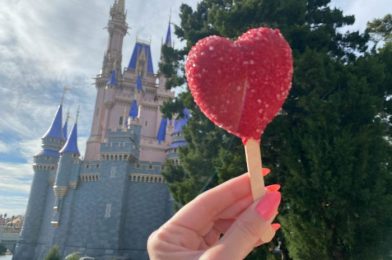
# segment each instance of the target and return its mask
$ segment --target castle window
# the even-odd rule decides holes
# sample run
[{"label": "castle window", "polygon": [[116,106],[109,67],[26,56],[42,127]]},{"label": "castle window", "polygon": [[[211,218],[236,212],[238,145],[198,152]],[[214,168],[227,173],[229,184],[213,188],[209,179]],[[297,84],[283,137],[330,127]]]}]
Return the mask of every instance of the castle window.
[{"label": "castle window", "polygon": [[145,126],[147,126],[147,121],[145,121]]},{"label": "castle window", "polygon": [[119,119],[119,126],[122,126],[124,122],[122,121],[124,121],[122,115]]},{"label": "castle window", "polygon": [[111,216],[111,212],[112,204],[106,204],[105,214],[104,217],[106,218],[110,218]]},{"label": "castle window", "polygon": [[152,165],[150,163],[149,168],[150,169],[152,169]]}]

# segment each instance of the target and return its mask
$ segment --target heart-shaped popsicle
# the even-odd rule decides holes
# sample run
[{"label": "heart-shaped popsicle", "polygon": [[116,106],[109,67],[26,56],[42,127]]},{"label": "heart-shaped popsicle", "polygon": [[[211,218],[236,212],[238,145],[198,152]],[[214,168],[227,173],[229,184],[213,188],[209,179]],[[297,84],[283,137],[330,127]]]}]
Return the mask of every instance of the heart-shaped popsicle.
[{"label": "heart-shaped popsicle", "polygon": [[205,115],[217,125],[242,139],[244,143],[249,139],[259,140],[266,126],[276,116],[288,94],[291,85],[292,73],[292,59],[290,47],[279,31],[266,28],[250,29],[237,40],[233,42],[225,38],[213,36],[202,39],[190,51],[186,64],[186,71],[189,87],[196,102]]},{"label": "heart-shaped popsicle", "polygon": [[259,140],[266,126],[274,118],[281,108],[290,90],[293,71],[293,61],[290,46],[277,29],[263,28],[250,29],[234,42],[222,37],[212,36],[200,40],[189,52],[185,67],[188,84],[195,101],[206,116],[218,126],[241,138],[245,146],[248,170],[251,179],[252,193],[255,200],[264,194],[264,183],[261,173],[262,166]]}]

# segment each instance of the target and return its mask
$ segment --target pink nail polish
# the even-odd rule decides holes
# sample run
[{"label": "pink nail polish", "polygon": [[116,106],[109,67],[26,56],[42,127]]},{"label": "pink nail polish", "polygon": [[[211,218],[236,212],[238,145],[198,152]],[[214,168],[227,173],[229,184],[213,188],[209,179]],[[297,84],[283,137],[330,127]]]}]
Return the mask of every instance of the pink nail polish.
[{"label": "pink nail polish", "polygon": [[272,192],[276,191],[275,192],[280,190],[281,186],[278,184],[272,184],[274,185],[270,185],[265,187],[266,189],[267,190],[271,192]]},{"label": "pink nail polish", "polygon": [[267,191],[256,207],[257,212],[263,220],[267,221],[273,217],[279,206],[281,199],[281,193],[279,192],[271,192]]},{"label": "pink nail polish", "polygon": [[262,175],[264,176],[268,175],[271,171],[270,169],[266,168],[262,168]]},{"label": "pink nail polish", "polygon": [[273,228],[275,232],[276,231],[280,229],[281,225],[278,223],[274,223],[270,226],[272,226],[272,230]]}]

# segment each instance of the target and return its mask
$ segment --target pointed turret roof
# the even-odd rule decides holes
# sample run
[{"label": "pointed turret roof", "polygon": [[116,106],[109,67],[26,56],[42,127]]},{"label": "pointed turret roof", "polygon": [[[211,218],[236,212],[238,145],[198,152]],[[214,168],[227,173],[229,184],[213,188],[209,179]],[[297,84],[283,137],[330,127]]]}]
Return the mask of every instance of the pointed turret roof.
[{"label": "pointed turret roof", "polygon": [[54,118],[49,128],[42,138],[47,138],[47,137],[64,140],[65,138],[63,134],[62,117],[62,104],[60,104],[58,108]]},{"label": "pointed turret roof", "polygon": [[63,131],[63,136],[66,137],[67,135],[67,121],[65,121],[62,131]]},{"label": "pointed turret roof", "polygon": [[136,100],[133,100],[131,103],[131,105],[129,113],[129,117],[131,117],[133,119],[137,118],[138,114],[138,105]]},{"label": "pointed turret roof", "polygon": [[62,132],[63,130],[63,136],[66,138],[68,134],[67,132],[68,130],[68,124],[69,116],[69,112],[68,110],[67,115],[64,125],[63,126]]},{"label": "pointed turret roof", "polygon": [[168,121],[167,119],[163,117],[161,120],[160,126],[158,131],[157,136],[158,143],[160,143],[164,141],[165,141],[166,133],[167,121]]},{"label": "pointed turret roof", "polygon": [[165,45],[169,47],[172,47],[172,43],[171,30],[171,25],[170,20],[168,26],[168,27],[165,40]]},{"label": "pointed turret roof", "polygon": [[63,147],[60,151],[60,154],[68,153],[77,154],[79,155],[80,154],[78,149],[77,140],[77,124],[75,121],[75,123],[67,140],[67,141]]}]

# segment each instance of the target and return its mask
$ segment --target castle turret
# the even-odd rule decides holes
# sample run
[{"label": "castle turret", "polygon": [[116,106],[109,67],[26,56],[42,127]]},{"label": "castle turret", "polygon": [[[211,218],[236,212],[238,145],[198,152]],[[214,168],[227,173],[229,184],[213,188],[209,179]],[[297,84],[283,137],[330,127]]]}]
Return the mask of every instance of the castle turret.
[{"label": "castle turret", "polygon": [[58,109],[51,125],[42,138],[42,149],[38,154],[34,156],[34,164],[33,162],[34,175],[28,202],[27,209],[23,226],[20,236],[20,240],[17,245],[15,250],[14,259],[22,260],[25,259],[31,259],[31,257],[34,253],[35,248],[39,242],[38,239],[43,221],[43,217],[45,210],[45,206],[48,199],[48,194],[53,183],[59,157],[59,151],[64,144],[65,140],[63,135],[62,116],[62,104],[58,108]]},{"label": "castle turret", "polygon": [[183,127],[187,124],[190,117],[190,113],[188,109],[185,108],[183,111],[183,115],[178,117],[174,122],[174,128],[171,134],[172,138],[172,141],[168,150],[167,151],[167,159],[172,161],[175,165],[180,163],[179,158],[179,148],[180,148],[187,145],[187,143],[184,137],[183,132]]},{"label": "castle turret", "polygon": [[[63,199],[66,194],[68,190],[68,187],[70,183],[71,174],[73,171],[78,169],[79,165],[79,157],[80,155],[77,144],[77,123],[75,123],[67,140],[64,146],[60,151],[61,156],[59,162],[55,180],[53,188],[55,195],[59,202]],[[56,205],[57,209],[59,209],[58,205]]]},{"label": "castle turret", "polygon": [[55,195],[55,199],[53,207],[53,213],[51,221],[51,224],[55,229],[54,235],[52,243],[60,245],[65,243],[66,235],[72,210],[73,196],[73,190],[76,190],[79,174],[81,161],[79,158],[80,155],[77,143],[77,122],[75,122],[66,143],[60,151],[60,157],[53,189]]}]

